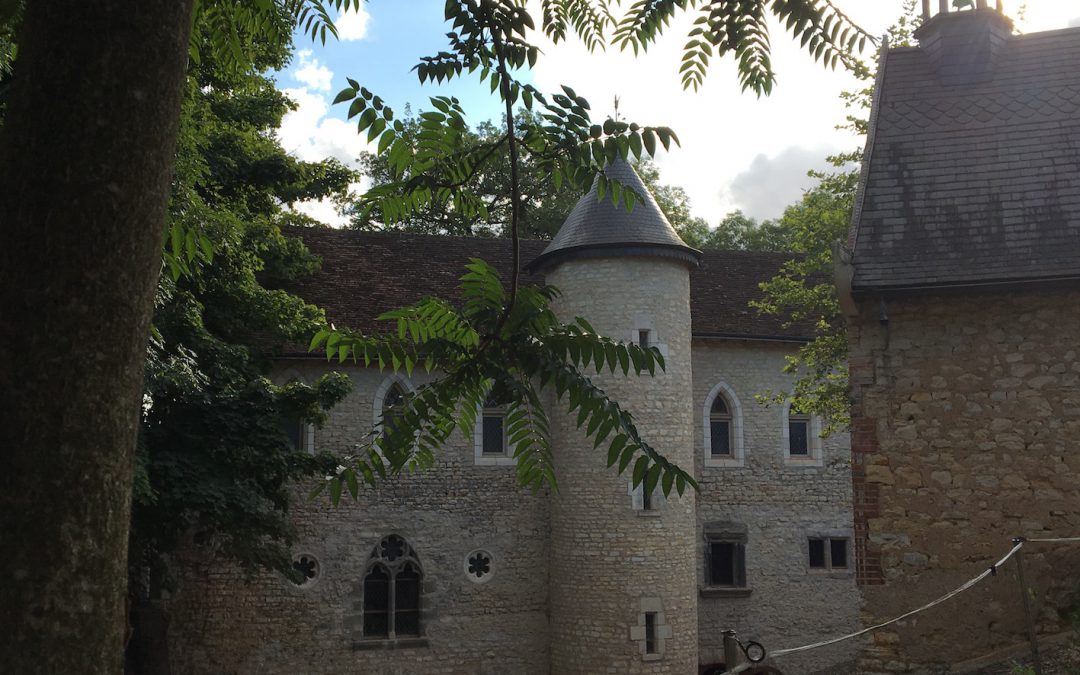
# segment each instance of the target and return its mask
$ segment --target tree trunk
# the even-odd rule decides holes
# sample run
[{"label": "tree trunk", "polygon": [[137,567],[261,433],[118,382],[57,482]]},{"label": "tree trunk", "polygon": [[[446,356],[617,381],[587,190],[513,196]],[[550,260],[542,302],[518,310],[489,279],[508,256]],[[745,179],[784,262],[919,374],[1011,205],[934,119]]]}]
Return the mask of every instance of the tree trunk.
[{"label": "tree trunk", "polygon": [[0,475],[0,673],[120,673],[125,632],[126,557],[134,450],[140,406],[143,362],[157,279],[186,62],[193,0],[105,0],[66,2],[28,2],[18,38],[20,51],[0,133],[0,415],[5,459]]}]

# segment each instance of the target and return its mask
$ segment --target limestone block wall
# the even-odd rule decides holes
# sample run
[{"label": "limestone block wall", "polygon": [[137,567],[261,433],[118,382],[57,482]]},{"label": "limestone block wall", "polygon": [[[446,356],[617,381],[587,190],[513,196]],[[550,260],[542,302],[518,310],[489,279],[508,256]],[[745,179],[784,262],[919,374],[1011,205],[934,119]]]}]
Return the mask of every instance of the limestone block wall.
[{"label": "limestone block wall", "polygon": [[[866,622],[874,622],[924,603],[982,571],[1009,549],[1011,536],[1067,536],[1080,534],[1080,291],[1040,289],[1023,292],[930,296],[888,302],[888,324],[881,326],[877,300],[863,302],[860,315],[850,323],[856,522],[862,541],[860,579]],[[898,672],[975,657],[1023,640],[1022,608],[1011,562],[996,577],[944,605],[877,637],[865,666],[868,670]],[[1080,547],[1027,546],[1025,563],[1040,632],[1053,632],[1063,626],[1063,613],[1076,605],[1080,574]]]},{"label": "limestone block wall", "polygon": [[[297,587],[279,575],[261,574],[246,584],[234,565],[189,564],[172,605],[171,644],[174,672],[219,674],[332,672],[397,673],[548,673],[547,596],[547,498],[516,487],[514,466],[475,466],[473,439],[458,438],[443,450],[435,467],[418,475],[390,480],[375,490],[362,488],[358,502],[345,497],[336,509],[325,498],[308,503],[304,486],[293,514],[301,536],[297,550],[317,557],[322,572],[311,586]],[[366,562],[380,540],[391,533],[401,535],[415,551],[423,570],[421,639],[386,643],[361,640],[360,594]],[[372,426],[375,394],[388,376],[375,370],[345,366],[356,388],[334,411],[326,425],[315,432],[316,447],[344,452]],[[493,555],[493,576],[483,584],[468,580],[464,557],[475,549],[484,549]],[[320,360],[283,363],[279,375],[289,372],[312,380],[330,367]]]},{"label": "limestone block wall", "polygon": [[[758,640],[770,650],[792,647],[843,634],[858,628],[858,597],[851,554],[846,571],[809,569],[808,538],[827,536],[851,539],[853,535],[849,438],[847,433],[836,433],[821,442],[821,461],[808,466],[785,461],[787,411],[783,406],[759,404],[754,395],[790,388],[790,376],[783,374],[784,357],[798,348],[796,344],[696,339],[693,346],[694,461],[701,488],[698,498],[696,553],[701,663],[723,663],[722,630],[735,629],[741,638]],[[705,524],[718,521],[746,525],[745,568],[747,591],[710,589],[705,568]],[[709,397],[721,385],[737,420],[736,431],[742,433],[743,466],[707,466],[705,436]],[[790,673],[842,672],[854,662],[860,644],[852,642],[778,659],[774,665]]]},{"label": "limestone block wall", "polygon": [[[553,410],[552,423],[560,492],[551,499],[551,673],[675,673],[686,675],[698,672],[694,495],[671,498],[651,513],[635,511],[628,487],[630,476],[618,476],[606,466],[606,454],[584,439],[567,417]],[[649,340],[666,354],[667,370],[653,377],[595,376],[595,381],[632,413],[654,447],[684,467],[693,467],[692,433],[689,290],[688,271],[684,263],[654,258],[608,258],[565,262],[550,272],[546,280],[564,292],[554,307],[563,321],[584,315],[600,333],[624,340],[636,339],[639,330],[651,330]],[[659,654],[646,654],[643,636],[645,612],[656,612]]]}]

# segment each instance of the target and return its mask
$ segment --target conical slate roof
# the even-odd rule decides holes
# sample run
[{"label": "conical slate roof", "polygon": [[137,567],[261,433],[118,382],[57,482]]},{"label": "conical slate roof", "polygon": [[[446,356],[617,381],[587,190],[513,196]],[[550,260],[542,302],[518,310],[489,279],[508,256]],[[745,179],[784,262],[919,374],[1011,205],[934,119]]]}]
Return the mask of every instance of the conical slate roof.
[{"label": "conical slate roof", "polygon": [[602,200],[598,199],[596,180],[589,193],[580,199],[552,241],[538,257],[529,264],[529,270],[542,270],[568,260],[586,257],[635,256],[656,256],[680,259],[696,267],[702,254],[684,243],[665,216],[637,173],[627,161],[619,159],[605,167],[605,175],[611,180],[632,188],[644,201],[636,200],[632,211],[628,212],[622,200],[617,207],[607,193]]}]

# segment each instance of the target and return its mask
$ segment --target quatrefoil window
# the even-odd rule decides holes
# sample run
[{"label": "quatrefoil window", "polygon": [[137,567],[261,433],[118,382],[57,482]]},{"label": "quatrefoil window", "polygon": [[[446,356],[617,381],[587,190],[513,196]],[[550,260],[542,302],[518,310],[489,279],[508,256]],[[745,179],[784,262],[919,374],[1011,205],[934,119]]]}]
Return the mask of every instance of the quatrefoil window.
[{"label": "quatrefoil window", "polygon": [[307,586],[314,582],[318,577],[320,573],[320,565],[317,559],[313,556],[309,554],[301,554],[296,557],[292,564],[293,569],[303,576],[302,580],[296,585],[303,586]]},{"label": "quatrefoil window", "polygon": [[396,535],[391,535],[382,540],[380,547],[380,554],[383,559],[392,562],[403,556],[405,549],[405,543],[401,538]]},{"label": "quatrefoil window", "polygon": [[477,549],[466,555],[464,563],[464,568],[466,575],[470,581],[477,583],[483,583],[488,581],[492,577],[494,569],[494,563],[492,554],[485,550]]}]

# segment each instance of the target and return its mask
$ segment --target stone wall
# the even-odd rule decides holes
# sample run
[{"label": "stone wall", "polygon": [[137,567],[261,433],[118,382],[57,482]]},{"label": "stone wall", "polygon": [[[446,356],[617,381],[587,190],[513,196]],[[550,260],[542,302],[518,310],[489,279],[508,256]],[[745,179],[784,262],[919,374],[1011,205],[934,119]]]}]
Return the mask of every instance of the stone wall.
[{"label": "stone wall", "polygon": [[[671,497],[651,512],[635,510],[628,489],[630,475],[619,476],[606,466],[606,454],[574,428],[572,419],[556,412],[552,416],[552,432],[560,490],[551,501],[551,673],[668,673],[684,675],[695,673],[698,665],[693,492]],[[583,315],[602,334],[621,340],[638,339],[639,331],[650,330],[648,340],[665,354],[666,371],[650,376],[597,375],[594,380],[634,415],[640,430],[657,450],[684,467],[692,466],[691,350],[688,271],[684,263],[659,259],[607,258],[565,262],[548,274],[548,281],[563,291],[554,308],[564,322]],[[657,612],[658,654],[644,654],[643,613]]]},{"label": "stone wall", "polygon": [[[174,672],[215,674],[327,672],[412,673],[548,673],[547,595],[547,496],[517,488],[514,466],[475,466],[473,439],[458,438],[442,452],[435,467],[418,475],[392,479],[376,489],[362,489],[359,501],[345,497],[336,509],[324,497],[309,503],[301,490],[294,514],[301,538],[296,551],[316,556],[322,572],[310,586],[297,587],[279,575],[261,575],[247,583],[233,565],[189,565],[172,606],[171,641]],[[413,547],[423,568],[422,640],[401,640],[396,646],[360,641],[360,588],[368,558],[381,539],[392,532],[402,536]],[[316,447],[344,452],[372,427],[375,392],[388,376],[371,369],[344,367],[356,389],[334,409],[327,424],[315,433]],[[494,556],[494,573],[489,582],[476,583],[466,578],[464,558],[478,547]],[[299,361],[281,368],[311,380],[329,368],[324,362]]]},{"label": "stone wall", "polygon": [[[893,300],[886,305],[887,324],[880,323],[878,301],[865,300],[850,325],[856,530],[860,538],[860,580],[866,623],[893,617],[938,596],[986,569],[1010,548],[1012,536],[1045,537],[1080,535],[1080,292],[1042,289],[1023,292],[943,295]],[[1024,639],[1020,595],[1012,563],[976,588],[887,632],[878,632],[865,664],[867,670],[897,672],[976,657]],[[1062,613],[1075,606],[1080,568],[1080,547],[1055,547],[1033,544],[1023,549],[1039,632],[1051,633],[1063,627]]]},{"label": "stone wall", "polygon": [[[768,650],[792,647],[843,634],[858,628],[858,600],[853,568],[831,571],[809,569],[807,543],[810,536],[852,537],[850,458],[847,433],[836,433],[823,441],[820,466],[801,466],[785,461],[783,433],[787,420],[784,406],[758,404],[754,395],[789,388],[791,378],[783,373],[784,357],[796,348],[793,344],[718,340],[695,340],[693,381],[695,458],[701,489],[698,499],[698,546],[699,628],[702,664],[723,662],[722,630],[735,629],[741,638],[760,641]],[[746,525],[746,581],[750,594],[708,588],[704,570],[705,540],[702,529],[709,521],[729,521]],[[744,457],[743,466],[705,466],[705,426],[707,397],[722,381],[741,410]],[[789,673],[840,672],[855,659],[858,644],[852,642],[778,659],[774,665]]]}]

